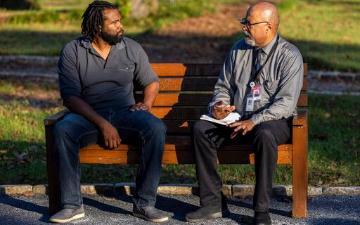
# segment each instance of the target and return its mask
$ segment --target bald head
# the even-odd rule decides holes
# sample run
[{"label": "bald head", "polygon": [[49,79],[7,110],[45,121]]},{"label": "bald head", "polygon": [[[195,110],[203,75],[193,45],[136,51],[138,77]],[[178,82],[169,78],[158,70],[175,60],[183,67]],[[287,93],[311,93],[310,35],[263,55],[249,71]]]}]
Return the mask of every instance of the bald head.
[{"label": "bald head", "polygon": [[279,23],[279,17],[277,9],[272,3],[266,2],[258,2],[250,7],[247,12],[247,16],[252,15],[252,17],[258,18],[260,20],[264,21],[268,21],[274,27],[273,32],[276,33],[278,29]]}]

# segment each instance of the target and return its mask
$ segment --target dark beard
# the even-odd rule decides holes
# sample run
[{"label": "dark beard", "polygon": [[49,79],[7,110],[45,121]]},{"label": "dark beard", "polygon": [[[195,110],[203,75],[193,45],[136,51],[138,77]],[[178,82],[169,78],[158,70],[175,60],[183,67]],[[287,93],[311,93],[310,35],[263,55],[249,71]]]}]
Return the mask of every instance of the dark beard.
[{"label": "dark beard", "polygon": [[122,34],[120,35],[112,35],[105,32],[101,32],[100,35],[101,38],[109,44],[111,45],[115,45],[122,40],[123,36]]}]

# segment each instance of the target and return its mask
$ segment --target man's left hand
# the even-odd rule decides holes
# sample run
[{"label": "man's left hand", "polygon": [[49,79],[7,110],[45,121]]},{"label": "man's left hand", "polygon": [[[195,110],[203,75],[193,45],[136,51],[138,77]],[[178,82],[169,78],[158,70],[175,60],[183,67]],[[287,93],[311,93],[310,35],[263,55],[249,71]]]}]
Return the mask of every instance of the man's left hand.
[{"label": "man's left hand", "polygon": [[233,132],[230,136],[231,139],[235,138],[239,132],[242,132],[242,135],[246,135],[245,134],[253,129],[255,125],[252,121],[253,120],[245,120],[243,121],[235,122],[229,125],[229,127],[234,128]]},{"label": "man's left hand", "polygon": [[130,111],[149,111],[150,109],[151,108],[142,102],[138,102],[140,103],[137,103],[130,108]]}]

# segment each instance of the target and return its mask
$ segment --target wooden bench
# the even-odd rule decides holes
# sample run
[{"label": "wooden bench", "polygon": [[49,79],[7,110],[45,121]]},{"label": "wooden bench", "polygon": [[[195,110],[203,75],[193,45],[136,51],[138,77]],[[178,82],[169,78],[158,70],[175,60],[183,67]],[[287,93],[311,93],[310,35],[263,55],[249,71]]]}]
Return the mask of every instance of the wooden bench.
[{"label": "wooden bench", "polygon": [[[217,64],[187,64],[165,63],[157,63],[151,65],[160,78],[160,91],[151,112],[164,121],[168,128],[166,142],[163,157],[163,164],[194,164],[193,150],[191,144],[191,124],[199,118],[201,114],[206,113],[207,105],[211,98],[214,85],[217,79],[221,66]],[[278,164],[288,164],[292,166],[293,200],[292,217],[307,217],[307,188],[308,184],[307,165],[308,136],[307,113],[307,87],[306,76],[304,81],[301,95],[297,104],[299,115],[293,119],[292,130],[292,142],[278,146]],[[54,213],[60,208],[60,201],[59,182],[57,172],[57,158],[53,149],[53,142],[52,129],[55,123],[64,116],[66,112],[61,112],[45,119],[47,162],[49,203],[49,212]],[[122,144],[118,149],[110,151],[104,149],[97,145],[86,146],[80,150],[80,162],[87,164],[137,164],[137,152],[135,147]],[[224,147],[218,154],[219,164],[254,164],[254,155],[250,145],[234,145]],[[136,99],[141,100],[141,92],[136,92]],[[307,68],[305,63],[304,77],[306,74]]]}]

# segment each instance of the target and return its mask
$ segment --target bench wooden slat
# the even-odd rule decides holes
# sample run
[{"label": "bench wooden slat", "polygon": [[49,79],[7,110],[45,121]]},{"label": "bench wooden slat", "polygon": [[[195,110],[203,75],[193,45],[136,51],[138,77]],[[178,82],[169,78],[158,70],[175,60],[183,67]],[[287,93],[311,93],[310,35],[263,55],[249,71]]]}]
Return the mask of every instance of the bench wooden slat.
[{"label": "bench wooden slat", "polygon": [[171,63],[152,63],[151,65],[156,74],[160,77],[167,76],[218,76],[221,68],[222,64],[193,64]]},{"label": "bench wooden slat", "polygon": [[[156,74],[160,77],[167,77],[172,76],[176,77],[181,76],[218,76],[222,67],[222,64],[192,64],[172,63],[152,63],[151,65]],[[304,75],[306,78],[307,74],[307,64],[304,64]]]},{"label": "bench wooden slat", "polygon": [[171,107],[154,107],[151,109],[151,113],[152,113],[159,118],[163,119],[167,119],[182,120],[182,119],[189,120],[187,119],[194,120],[199,119],[202,114],[206,114],[207,112],[207,107],[197,106],[188,106],[190,107],[182,106],[175,106]]},{"label": "bench wooden slat", "polygon": [[[160,78],[160,92],[165,91],[206,91],[213,90],[215,83],[216,85],[217,77],[175,77],[173,78]],[[308,84],[307,79],[304,79],[303,82],[302,90],[307,90]]]},{"label": "bench wooden slat", "polygon": [[[182,106],[207,106],[210,101],[211,101],[212,97],[212,93],[189,93],[183,92],[185,93],[159,93],[155,101],[153,106],[175,106],[173,105]],[[304,107],[308,105],[308,99],[306,94],[302,93],[299,98],[297,105],[299,107]],[[142,94],[136,94],[135,98],[139,101],[143,101],[143,97]]]},{"label": "bench wooden slat", "polygon": [[217,77],[209,77],[205,78],[197,77],[185,77],[183,78],[160,78],[160,91],[208,91],[213,89],[215,84],[217,80]]},{"label": "bench wooden slat", "polygon": [[[87,164],[134,164],[138,163],[138,152],[135,147],[121,144],[119,148],[115,150],[106,150],[95,144],[82,148],[80,151],[80,162]],[[219,163],[232,164],[254,164],[254,154],[250,145],[233,145],[222,148],[222,150],[218,152]],[[175,144],[166,144],[162,160],[163,164],[193,164],[194,160],[193,151],[190,145],[180,145],[180,147]],[[278,148],[278,164],[292,164],[292,145],[280,145]]]}]

